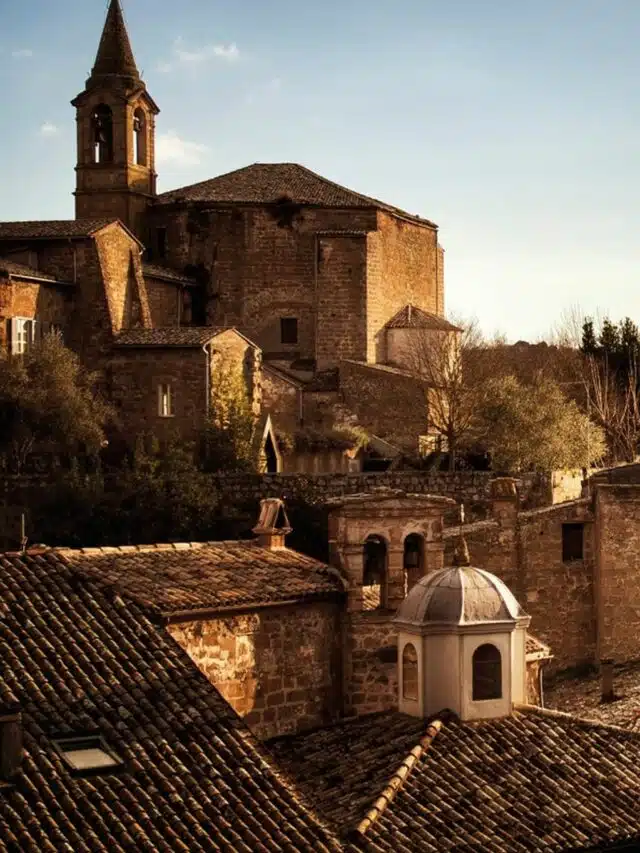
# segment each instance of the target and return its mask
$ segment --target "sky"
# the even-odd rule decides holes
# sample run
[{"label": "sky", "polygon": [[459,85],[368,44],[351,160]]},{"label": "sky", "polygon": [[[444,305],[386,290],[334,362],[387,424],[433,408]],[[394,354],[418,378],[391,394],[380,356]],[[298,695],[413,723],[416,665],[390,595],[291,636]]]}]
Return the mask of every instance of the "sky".
[{"label": "sky", "polygon": [[[478,319],[486,334],[502,333],[512,340],[539,340],[574,312],[640,320],[640,172],[640,114],[637,91],[640,74],[640,0],[437,0],[324,0],[322,4],[284,0],[122,0],[137,64],[161,112],[157,120],[159,191],[186,185],[256,162],[298,162],[339,183],[436,222],[445,254],[445,301],[448,314]],[[82,88],[92,66],[107,8],[107,0],[0,0],[0,220],[73,218],[75,115],[69,102]]]}]

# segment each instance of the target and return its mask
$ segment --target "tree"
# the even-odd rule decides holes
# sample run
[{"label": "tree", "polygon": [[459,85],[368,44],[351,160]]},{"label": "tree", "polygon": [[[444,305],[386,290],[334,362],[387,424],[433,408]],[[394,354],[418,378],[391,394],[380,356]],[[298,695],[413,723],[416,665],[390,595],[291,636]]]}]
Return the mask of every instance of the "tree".
[{"label": "tree", "polygon": [[256,419],[248,393],[244,371],[231,359],[219,352],[212,367],[210,412],[201,439],[200,456],[203,469],[207,471],[226,470],[255,470],[257,466],[257,456],[255,444]]},{"label": "tree", "polygon": [[478,430],[487,449],[491,455],[494,468],[514,472],[534,470],[547,471],[563,468],[586,468],[604,455],[606,447],[603,431],[580,411],[575,401],[568,399],[556,381],[539,374],[531,385],[524,385],[513,376],[499,376],[488,381],[485,398],[478,412]]},{"label": "tree", "polygon": [[22,355],[0,354],[0,452],[19,474],[27,458],[36,446],[53,444],[59,449],[75,453],[97,454],[104,442],[104,429],[112,411],[96,391],[96,377],[82,367],[77,355],[64,346],[59,335],[51,335]]}]

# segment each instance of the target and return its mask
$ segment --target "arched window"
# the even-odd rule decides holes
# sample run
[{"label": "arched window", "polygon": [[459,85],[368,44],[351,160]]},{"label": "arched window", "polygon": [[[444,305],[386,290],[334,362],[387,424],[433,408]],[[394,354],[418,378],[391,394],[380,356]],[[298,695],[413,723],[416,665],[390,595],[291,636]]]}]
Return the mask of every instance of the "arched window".
[{"label": "arched window", "polygon": [[386,580],[387,552],[386,543],[381,537],[373,535],[368,537],[364,544],[363,591],[363,610],[370,610],[378,609],[384,605]]},{"label": "arched window", "polygon": [[502,695],[501,655],[499,649],[492,644],[483,644],[474,651],[472,662],[472,699],[476,701],[481,700],[500,699]]},{"label": "arched window", "polygon": [[133,123],[134,145],[134,149],[135,163],[141,165],[147,165],[146,136],[146,119],[144,111],[140,108],[137,108],[134,113]]},{"label": "arched window", "polygon": [[94,163],[105,163],[113,161],[113,118],[111,109],[106,104],[99,104],[94,110],[92,116],[92,140]]},{"label": "arched window", "polygon": [[403,698],[418,701],[418,659],[416,650],[413,644],[409,643],[404,646],[402,657],[402,692]]},{"label": "arched window", "polygon": [[424,542],[423,537],[419,534],[414,533],[408,535],[404,541],[404,557],[403,561],[404,571],[404,590],[405,596],[424,573],[423,567],[424,557]]}]

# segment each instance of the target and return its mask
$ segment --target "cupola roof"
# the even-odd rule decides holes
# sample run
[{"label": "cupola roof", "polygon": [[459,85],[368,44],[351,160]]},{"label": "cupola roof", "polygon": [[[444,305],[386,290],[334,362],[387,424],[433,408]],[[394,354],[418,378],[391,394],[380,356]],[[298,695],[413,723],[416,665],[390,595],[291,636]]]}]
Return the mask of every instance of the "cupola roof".
[{"label": "cupola roof", "polygon": [[424,628],[431,626],[460,626],[484,623],[514,622],[526,615],[509,589],[498,577],[484,570],[467,565],[458,565],[436,571],[420,579],[410,591],[396,613],[394,621],[407,627]]}]

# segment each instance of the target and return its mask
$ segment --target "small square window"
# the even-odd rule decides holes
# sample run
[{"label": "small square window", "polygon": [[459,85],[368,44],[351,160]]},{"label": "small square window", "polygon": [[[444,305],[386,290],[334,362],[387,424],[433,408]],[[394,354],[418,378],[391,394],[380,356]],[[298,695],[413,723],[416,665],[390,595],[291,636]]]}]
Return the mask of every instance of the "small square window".
[{"label": "small square window", "polygon": [[161,417],[173,417],[174,414],[172,389],[170,383],[162,383],[158,385],[158,415]]},{"label": "small square window", "polygon": [[576,560],[583,560],[584,554],[584,523],[564,523],[562,526],[562,560],[564,563]]},{"label": "small square window", "polygon": [[298,322],[297,318],[289,318],[281,318],[280,322],[281,330],[281,344],[298,344]]},{"label": "small square window", "polygon": [[107,772],[123,766],[123,762],[116,754],[112,752],[100,736],[60,738],[54,741],[55,747],[72,772],[79,775],[93,773]]}]

